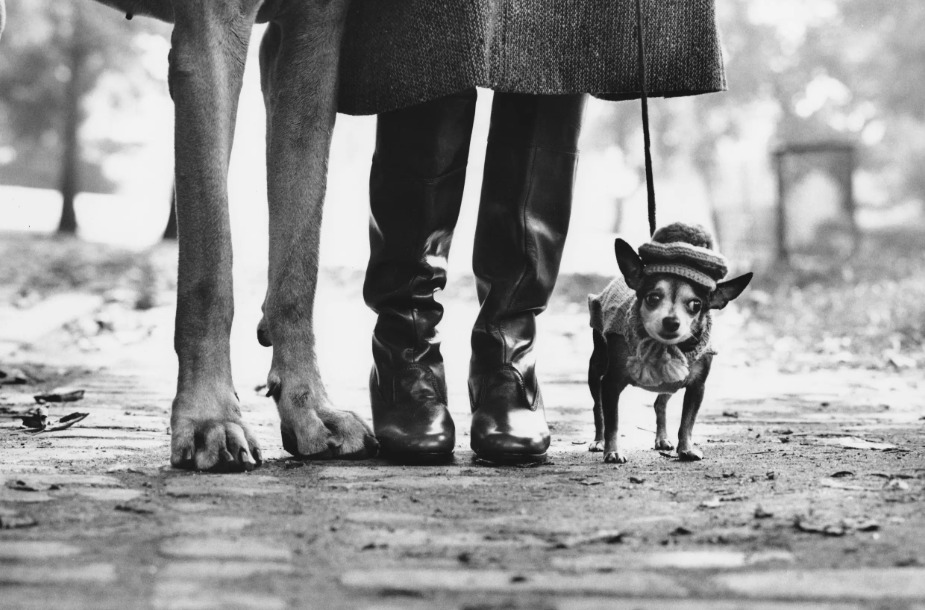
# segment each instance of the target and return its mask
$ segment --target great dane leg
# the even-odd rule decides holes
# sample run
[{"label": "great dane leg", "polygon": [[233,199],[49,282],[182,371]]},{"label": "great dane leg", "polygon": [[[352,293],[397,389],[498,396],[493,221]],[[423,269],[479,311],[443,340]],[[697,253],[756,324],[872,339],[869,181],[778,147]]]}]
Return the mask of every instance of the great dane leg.
[{"label": "great dane leg", "polygon": [[176,184],[179,234],[179,267],[175,343],[179,364],[178,387],[171,418],[172,436],[171,463],[176,467],[206,470],[215,468],[250,469],[261,461],[260,450],[252,434],[243,423],[231,376],[229,338],[233,315],[232,254],[227,199],[227,176],[238,100],[250,32],[260,0],[175,0],[169,83],[176,110]]},{"label": "great dane leg", "polygon": [[295,456],[312,458],[356,458],[374,455],[378,446],[369,428],[356,414],[331,409],[323,387],[315,355],[315,341],[312,328],[313,306],[318,271],[321,218],[326,185],[327,162],[336,113],[338,55],[349,0],[302,0],[285,7],[269,26],[261,51],[262,80],[268,115],[268,196],[270,208],[270,250],[268,287],[260,333],[262,341],[273,345],[272,367],[268,377],[268,389],[277,401],[284,448]]}]

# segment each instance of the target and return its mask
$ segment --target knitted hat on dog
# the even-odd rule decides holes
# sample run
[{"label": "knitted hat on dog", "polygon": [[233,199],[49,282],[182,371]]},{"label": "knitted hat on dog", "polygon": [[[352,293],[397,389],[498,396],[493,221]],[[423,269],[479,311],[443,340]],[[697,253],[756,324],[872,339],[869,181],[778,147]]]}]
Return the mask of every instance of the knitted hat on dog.
[{"label": "knitted hat on dog", "polygon": [[706,288],[711,291],[716,289],[717,283],[727,274],[727,263],[725,257],[713,250],[712,239],[705,229],[698,225],[689,225],[682,223],[675,223],[659,229],[653,236],[653,240],[639,247],[639,254],[644,265],[643,273],[647,275],[665,273],[679,276]]}]

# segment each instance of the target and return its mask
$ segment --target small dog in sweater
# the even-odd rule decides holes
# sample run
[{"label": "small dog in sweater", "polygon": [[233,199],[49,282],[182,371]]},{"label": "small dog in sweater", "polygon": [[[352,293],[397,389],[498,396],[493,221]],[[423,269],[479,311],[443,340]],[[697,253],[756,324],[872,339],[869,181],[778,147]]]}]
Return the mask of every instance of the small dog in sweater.
[{"label": "small dog in sweater", "polygon": [[704,395],[704,389],[714,354],[710,344],[711,310],[723,308],[742,293],[752,278],[752,272],[722,283],[727,271],[726,259],[713,249],[712,238],[702,227],[677,223],[658,229],[649,242],[641,246],[638,254],[622,238],[615,241],[616,258],[623,277],[614,279],[600,294],[588,296],[594,347],[589,366],[589,385],[594,403],[595,439],[588,449],[604,452],[604,462],[625,463],[627,457],[620,451],[618,437],[618,397],[629,384],[657,393],[655,449],[670,450],[674,448],[667,437],[665,412],[669,398],[681,388],[685,388],[677,452],[682,461],[701,460],[703,454],[692,442],[692,429]]}]

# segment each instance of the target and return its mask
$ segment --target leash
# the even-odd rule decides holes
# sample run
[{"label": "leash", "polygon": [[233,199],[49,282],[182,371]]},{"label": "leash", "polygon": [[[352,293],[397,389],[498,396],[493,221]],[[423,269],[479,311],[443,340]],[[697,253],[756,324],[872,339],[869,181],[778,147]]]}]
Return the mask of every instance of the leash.
[{"label": "leash", "polygon": [[648,217],[650,236],[654,234],[656,229],[656,203],[651,151],[651,143],[648,106],[648,92],[645,47],[645,20],[642,8],[642,0],[636,0],[636,7],[638,26],[637,34],[639,65],[639,76],[641,95],[641,102],[644,143],[645,169],[648,203]]}]

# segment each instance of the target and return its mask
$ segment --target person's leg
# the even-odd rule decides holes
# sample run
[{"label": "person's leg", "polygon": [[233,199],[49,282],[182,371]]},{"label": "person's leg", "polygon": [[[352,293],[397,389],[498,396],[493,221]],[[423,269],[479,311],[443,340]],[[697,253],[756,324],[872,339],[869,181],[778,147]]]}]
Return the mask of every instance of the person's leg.
[{"label": "person's leg", "polygon": [[364,301],[379,315],[373,337],[374,366],[371,373],[370,390],[374,429],[384,456],[399,461],[441,460],[451,457],[455,444],[455,428],[447,408],[447,396],[443,363],[435,330],[444,310],[434,297],[435,292],[445,287],[447,258],[461,203],[477,94],[474,89],[378,116],[377,139],[370,181],[370,235],[371,253],[364,286]]},{"label": "person's leg", "polygon": [[490,461],[515,462],[543,460],[549,444],[549,432],[534,368],[535,317],[545,309],[556,281],[570,216],[572,192],[578,157],[577,145],[586,99],[584,95],[547,96],[495,93],[474,249],[473,266],[481,309],[472,334],[469,388],[473,417],[470,445],[479,457]]}]

